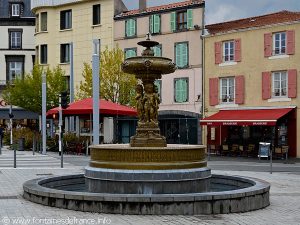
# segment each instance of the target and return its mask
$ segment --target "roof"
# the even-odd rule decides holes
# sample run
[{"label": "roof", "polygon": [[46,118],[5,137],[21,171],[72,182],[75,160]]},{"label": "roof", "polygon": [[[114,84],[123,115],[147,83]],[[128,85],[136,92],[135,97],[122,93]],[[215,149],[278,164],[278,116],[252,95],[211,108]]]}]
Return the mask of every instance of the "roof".
[{"label": "roof", "polygon": [[260,16],[252,17],[236,20],[226,22],[207,25],[206,24],[206,28],[210,34],[221,33],[234,30],[250,28],[255,27],[261,27],[263,26],[275,24],[289,22],[300,21],[300,12],[293,12],[284,10],[282,11],[281,11],[269,14],[262,15]]},{"label": "roof", "polygon": [[170,4],[162,5],[151,7],[146,8],[146,10],[142,12],[138,9],[127,11],[117,15],[115,18],[122,17],[135,16],[143,14],[148,14],[156,12],[165,11],[171,11],[171,10],[180,8],[196,6],[200,6],[205,3],[205,0],[190,0],[188,1],[184,1]]},{"label": "roof", "polygon": [[13,2],[17,3],[21,2],[24,8],[23,9],[21,18],[28,17],[34,17],[34,15],[31,11],[31,0],[14,1],[0,0],[0,18],[10,18],[9,13],[9,4]]},{"label": "roof", "polygon": [[[136,110],[130,107],[125,106],[115,103],[101,99],[100,101],[99,99],[99,106],[100,112],[101,114],[110,115],[121,115],[132,116],[136,116],[137,114]],[[87,114],[85,115],[92,114],[93,112],[93,100],[92,98],[88,98],[86,99],[80,100],[69,104],[69,106],[65,109],[63,109],[63,114],[66,115],[80,115]],[[50,116],[58,113],[59,107],[58,107],[51,109],[47,112],[47,116]]]},{"label": "roof", "polygon": [[271,126],[275,125],[278,119],[279,119],[294,109],[292,108],[278,108],[276,109],[247,109],[239,110],[241,109],[225,110],[221,110],[217,113],[201,120],[200,123],[202,125],[239,125],[237,126],[246,125],[264,125]]}]

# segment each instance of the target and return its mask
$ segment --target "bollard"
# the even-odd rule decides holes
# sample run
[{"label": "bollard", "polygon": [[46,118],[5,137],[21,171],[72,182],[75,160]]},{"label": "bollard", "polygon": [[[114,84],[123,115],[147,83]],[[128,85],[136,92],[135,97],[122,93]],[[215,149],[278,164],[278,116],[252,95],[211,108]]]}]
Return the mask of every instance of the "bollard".
[{"label": "bollard", "polygon": [[2,135],[0,135],[0,156],[2,153]]},{"label": "bollard", "polygon": [[14,155],[14,168],[17,168],[16,157],[16,144],[13,145]]},{"label": "bollard", "polygon": [[32,147],[33,155],[35,155],[35,149],[36,145],[35,140],[35,136],[33,136],[33,146]]}]

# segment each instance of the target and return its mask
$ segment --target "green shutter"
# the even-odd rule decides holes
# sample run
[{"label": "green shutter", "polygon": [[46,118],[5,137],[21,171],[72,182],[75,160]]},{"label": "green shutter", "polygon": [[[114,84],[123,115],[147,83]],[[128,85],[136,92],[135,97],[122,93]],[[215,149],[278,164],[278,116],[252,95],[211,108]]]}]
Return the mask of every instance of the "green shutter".
[{"label": "green shutter", "polygon": [[131,29],[130,27],[131,31],[131,36],[135,36],[136,34],[136,20],[135,19],[131,19]]},{"label": "green shutter", "polygon": [[182,46],[181,50],[182,52],[181,51],[182,63],[182,67],[186,67],[188,64],[188,47],[187,43],[183,43]]},{"label": "green shutter", "polygon": [[130,20],[126,20],[126,25],[125,23],[126,31],[126,37],[128,37],[135,36],[136,34],[136,20],[134,19],[128,19]]},{"label": "green shutter", "polygon": [[193,13],[192,9],[188,9],[187,12],[187,27],[188,29],[192,29],[193,27]]},{"label": "green shutter", "polygon": [[175,87],[176,89],[176,94],[175,101],[180,103],[181,102],[187,102],[187,80],[185,79],[179,79],[177,80],[176,81]]},{"label": "green shutter", "polygon": [[124,36],[128,37],[130,32],[129,26],[129,22],[131,21],[127,20],[125,22],[125,29],[126,35]]},{"label": "green shutter", "polygon": [[170,25],[171,27],[171,31],[175,31],[176,29],[176,12],[172,12],[171,15]]},{"label": "green shutter", "polygon": [[161,100],[161,80],[155,80],[154,83],[156,85],[158,92],[158,94]]},{"label": "green shutter", "polygon": [[125,59],[132,57],[135,57],[136,55],[136,50],[134,49],[129,49],[125,50]]},{"label": "green shutter", "polygon": [[154,30],[153,29],[154,32],[152,33],[160,33],[160,15],[154,15],[154,22],[153,26]]},{"label": "green shutter", "polygon": [[154,28],[153,24],[154,18],[153,19],[154,15],[151,15],[149,19],[149,22],[150,26],[149,26],[150,28],[150,32],[151,34],[154,33],[153,27]]},{"label": "green shutter", "polygon": [[154,56],[161,57],[162,55],[161,46],[155,46],[154,48],[153,46]]}]

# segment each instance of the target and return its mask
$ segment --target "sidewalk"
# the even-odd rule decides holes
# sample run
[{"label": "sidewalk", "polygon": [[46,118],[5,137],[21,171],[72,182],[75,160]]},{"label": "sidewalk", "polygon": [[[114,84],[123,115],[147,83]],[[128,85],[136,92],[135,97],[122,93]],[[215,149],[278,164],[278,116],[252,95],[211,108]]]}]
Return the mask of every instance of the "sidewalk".
[{"label": "sidewalk", "polygon": [[73,219],[69,224],[89,224],[93,220],[95,224],[104,224],[123,225],[127,224],[146,225],[152,224],[159,225],[177,225],[181,224],[188,225],[194,224],[239,225],[249,224],[262,225],[295,225],[300,223],[300,209],[299,205],[300,199],[300,176],[289,173],[275,173],[271,174],[262,172],[232,171],[213,171],[213,173],[254,177],[265,180],[271,183],[270,206],[262,210],[238,214],[212,215],[180,216],[150,216],[97,214],[74,211],[42,206],[22,199],[22,185],[26,180],[53,175],[57,175],[83,173],[83,167],[73,167],[62,169],[58,168],[46,169],[41,168],[37,169],[32,168],[22,169],[4,168],[0,169],[0,224],[47,224],[66,224],[61,222],[57,223],[58,219],[62,220]]}]

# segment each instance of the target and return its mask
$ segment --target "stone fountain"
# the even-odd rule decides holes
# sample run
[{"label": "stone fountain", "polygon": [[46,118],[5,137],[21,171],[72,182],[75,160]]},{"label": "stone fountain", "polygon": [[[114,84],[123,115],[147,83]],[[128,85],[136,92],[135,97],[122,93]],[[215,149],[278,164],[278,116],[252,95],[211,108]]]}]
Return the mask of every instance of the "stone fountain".
[{"label": "stone fountain", "polygon": [[162,57],[155,57],[152,48],[160,43],[148,40],[137,43],[145,48],[141,56],[127,58],[122,65],[123,72],[134,74],[141,81],[136,87],[136,97],[138,117],[138,123],[135,136],[131,137],[130,144],[115,144],[90,146],[91,152],[91,159],[89,164],[85,169],[85,174],[44,178],[26,182],[23,187],[25,198],[38,203],[55,207],[94,212],[131,214],[211,214],[237,212],[244,212],[269,206],[269,184],[256,179],[230,176],[212,175],[207,165],[204,145],[167,145],[165,137],[161,136],[158,121],[159,97],[153,81],[164,75],[172,73],[176,70],[176,66],[170,59]]}]

